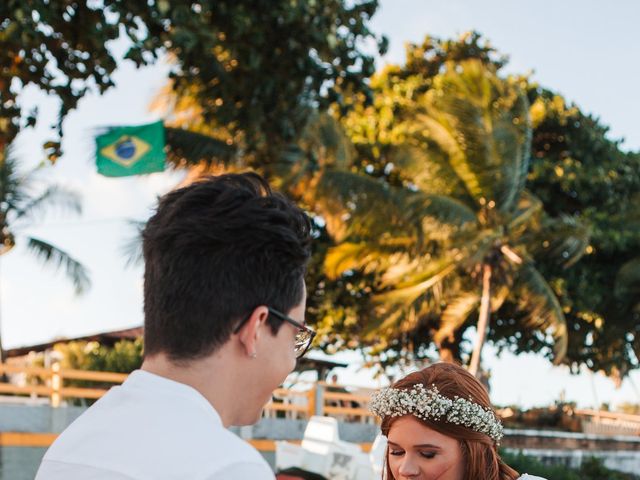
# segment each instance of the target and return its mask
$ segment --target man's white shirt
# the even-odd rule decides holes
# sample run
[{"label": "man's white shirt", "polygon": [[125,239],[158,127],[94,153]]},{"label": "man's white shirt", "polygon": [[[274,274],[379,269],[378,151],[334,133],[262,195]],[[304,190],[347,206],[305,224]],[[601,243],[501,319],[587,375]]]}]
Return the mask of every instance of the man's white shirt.
[{"label": "man's white shirt", "polygon": [[113,388],[65,430],[46,453],[35,480],[168,480],[172,479],[207,480],[225,479],[230,480],[274,480],[274,475],[269,466],[257,451],[224,427],[219,415],[207,400],[192,387],[137,369],[121,386]]}]

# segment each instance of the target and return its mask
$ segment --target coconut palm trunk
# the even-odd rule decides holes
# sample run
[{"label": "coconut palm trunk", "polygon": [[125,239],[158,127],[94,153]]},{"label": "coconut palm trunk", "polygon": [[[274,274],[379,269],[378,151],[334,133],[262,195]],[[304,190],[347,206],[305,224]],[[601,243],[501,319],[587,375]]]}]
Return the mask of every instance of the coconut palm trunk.
[{"label": "coconut palm trunk", "polygon": [[477,330],[477,337],[470,363],[469,372],[473,375],[477,377],[479,372],[481,353],[485,340],[490,320],[491,302],[491,277],[492,271],[491,266],[487,264],[483,264],[482,271],[483,276],[482,281],[483,288]]}]

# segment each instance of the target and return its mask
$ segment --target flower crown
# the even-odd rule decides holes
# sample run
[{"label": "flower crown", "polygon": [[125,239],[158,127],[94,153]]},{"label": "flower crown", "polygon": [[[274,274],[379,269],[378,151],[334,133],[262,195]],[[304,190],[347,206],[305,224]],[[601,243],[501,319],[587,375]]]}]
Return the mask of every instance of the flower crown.
[{"label": "flower crown", "polygon": [[452,399],[441,395],[434,384],[429,390],[420,383],[408,390],[389,388],[383,389],[373,394],[369,404],[370,411],[380,418],[388,416],[396,417],[411,414],[421,419],[426,420],[444,421],[469,428],[477,432],[488,435],[498,444],[503,436],[503,428],[500,421],[491,409],[485,408],[471,400],[467,400],[456,396]]}]

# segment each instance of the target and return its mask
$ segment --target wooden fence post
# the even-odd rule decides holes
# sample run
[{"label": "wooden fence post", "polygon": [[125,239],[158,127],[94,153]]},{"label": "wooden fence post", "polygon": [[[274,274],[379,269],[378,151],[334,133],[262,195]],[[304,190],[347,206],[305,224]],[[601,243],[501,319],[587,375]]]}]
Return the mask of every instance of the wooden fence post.
[{"label": "wooden fence post", "polygon": [[55,408],[59,407],[61,402],[61,395],[60,391],[62,387],[62,375],[60,371],[60,364],[57,362],[52,365],[51,386],[52,390],[51,397],[51,406]]},{"label": "wooden fence post", "polygon": [[307,414],[307,419],[311,417],[311,416],[315,414],[315,410],[316,394],[317,384],[314,384],[308,392],[307,405],[308,403]]}]

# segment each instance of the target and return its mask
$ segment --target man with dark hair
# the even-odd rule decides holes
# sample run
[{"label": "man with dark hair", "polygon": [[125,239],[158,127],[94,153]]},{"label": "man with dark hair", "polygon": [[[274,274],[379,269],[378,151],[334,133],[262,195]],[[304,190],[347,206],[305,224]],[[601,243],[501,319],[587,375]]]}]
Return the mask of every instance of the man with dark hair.
[{"label": "man with dark hair", "polygon": [[113,388],[58,437],[43,459],[36,480],[113,479],[117,480],[212,479],[273,479],[273,473],[258,452],[226,429],[229,425],[247,425],[256,422],[275,388],[279,386],[311,344],[314,332],[304,325],[306,294],[303,277],[310,254],[310,221],[303,211],[279,194],[273,192],[265,181],[254,173],[215,176],[164,195],[143,233],[145,340],[145,358],[141,369],[133,372],[121,386]]}]

